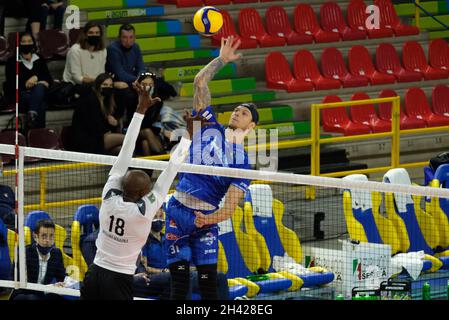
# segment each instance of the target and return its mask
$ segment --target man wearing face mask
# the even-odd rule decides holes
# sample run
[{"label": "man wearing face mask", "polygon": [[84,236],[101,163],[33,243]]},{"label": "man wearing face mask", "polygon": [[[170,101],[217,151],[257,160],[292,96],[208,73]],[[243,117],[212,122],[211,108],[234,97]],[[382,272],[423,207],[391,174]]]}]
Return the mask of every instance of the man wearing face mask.
[{"label": "man wearing face mask", "polygon": [[135,41],[135,28],[129,24],[123,24],[119,30],[119,39],[111,43],[107,49],[107,56],[106,71],[114,75],[114,85],[119,111],[119,116],[126,115],[125,127],[130,122],[137,103],[137,96],[134,90],[132,90],[133,84],[137,82],[138,76],[145,71],[145,67],[141,51],[139,45]]},{"label": "man wearing face mask", "polygon": [[[26,247],[26,258],[27,280],[29,282],[45,285],[54,284],[61,287],[66,275],[61,251],[54,246],[55,225],[52,221],[43,219],[37,222],[33,235],[34,243]],[[15,300],[43,300],[63,299],[59,296],[54,294],[47,294],[41,291],[34,291],[21,289],[14,291],[10,299]]]},{"label": "man wearing face mask", "polygon": [[92,87],[97,76],[105,72],[106,59],[107,53],[103,37],[103,30],[100,24],[88,22],[84,27],[79,39],[78,42],[71,47],[67,55],[63,78],[64,82],[69,82],[76,86],[77,93],[83,94],[88,88]]},{"label": "man wearing face mask", "polygon": [[[20,44],[19,49],[20,53],[19,58],[19,92],[20,96],[19,103],[19,108],[27,112],[27,128],[45,128],[45,117],[47,106],[47,101],[48,89],[51,85],[53,81],[45,61],[36,52],[36,46],[35,41],[31,34],[26,32],[20,34],[19,38]],[[16,93],[15,95],[16,85],[16,56],[14,55],[6,62],[5,70],[6,80],[4,90],[9,103],[15,103]]]}]

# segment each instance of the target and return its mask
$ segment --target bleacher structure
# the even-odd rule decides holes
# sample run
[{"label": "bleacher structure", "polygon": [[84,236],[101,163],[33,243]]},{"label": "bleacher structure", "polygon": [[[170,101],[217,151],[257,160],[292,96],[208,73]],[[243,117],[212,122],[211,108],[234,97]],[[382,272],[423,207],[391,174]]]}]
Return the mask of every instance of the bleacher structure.
[{"label": "bleacher structure", "polygon": [[[277,129],[280,144],[288,145],[279,149],[278,170],[287,173],[310,174],[312,146],[288,146],[289,142],[311,137],[315,127],[310,105],[400,96],[399,130],[417,130],[413,135],[401,135],[401,156],[409,162],[426,160],[448,148],[449,133],[418,132],[433,127],[449,126],[449,58],[448,31],[422,12],[419,28],[414,25],[415,4],[385,0],[305,1],[228,0],[68,0],[68,4],[79,6],[82,26],[86,21],[98,21],[106,26],[105,34],[109,41],[116,39],[120,25],[126,21],[134,25],[145,65],[176,87],[179,96],[165,103],[179,112],[192,105],[194,76],[212,59],[218,56],[221,38],[232,35],[241,40],[242,59],[223,68],[208,85],[219,122],[226,124],[234,107],[243,102],[254,102],[259,106],[260,122],[258,129]],[[319,265],[320,250],[336,237],[379,246],[389,246],[392,254],[423,250],[425,254],[419,281],[447,281],[449,262],[443,250],[448,247],[448,205],[446,200],[428,196],[424,199],[426,211],[418,209],[421,198],[348,189],[316,189],[317,197],[309,196],[304,185],[287,185],[267,184],[259,181],[252,185],[232,218],[220,224],[220,250],[218,267],[228,278],[230,298],[245,296],[251,299],[334,299],[337,293],[335,283],[341,275],[333,271],[331,265]],[[59,186],[60,169],[39,170],[26,190],[26,242],[31,243],[31,216],[50,212],[60,238],[56,246],[63,249],[65,266],[75,265],[79,272],[72,277],[82,281],[87,266],[82,256],[79,242],[97,226],[99,197],[107,173],[104,166],[91,167],[74,168]],[[392,101],[347,107],[343,106],[321,110],[317,137],[352,136],[392,132],[393,120]],[[393,144],[380,139],[360,142],[355,137],[354,141],[321,146],[320,173],[339,176],[338,172],[379,167],[390,160],[389,151]],[[50,106],[47,116],[47,129],[35,130],[19,137],[19,145],[54,150],[67,149],[64,143],[71,121],[73,109]],[[446,187],[447,172],[421,168],[396,169],[381,173],[373,171],[367,175],[348,175],[346,181],[380,180],[387,184],[413,185],[411,181],[435,188]],[[56,79],[61,78],[66,53],[79,31],[52,31],[41,32],[41,51]],[[214,5],[223,13],[224,25],[220,32],[208,38],[195,32],[192,25],[193,13],[203,5]],[[420,5],[449,26],[449,9],[444,1],[421,1]],[[304,265],[302,272],[276,271],[273,265],[276,256],[287,256],[295,263]],[[372,3],[381,9],[380,28],[366,28],[366,7]],[[0,39],[0,62],[13,54],[14,33]],[[30,156],[25,158],[25,167],[33,168],[60,163]],[[0,111],[0,125],[5,126],[15,110],[6,104]],[[0,144],[15,144],[13,131],[0,132]],[[6,235],[10,257],[13,262],[11,233],[0,224],[0,232]],[[3,155],[2,160],[6,168],[13,163],[14,155]],[[388,218],[379,213],[382,200],[388,213]],[[323,239],[318,249],[306,244]],[[324,233],[319,222],[328,218]],[[42,178],[50,184],[43,192]],[[421,288],[414,287],[413,299]],[[78,190],[74,196],[68,196],[70,190]],[[438,218],[430,222],[429,213]],[[83,207],[74,199],[83,199]],[[415,238],[418,227],[419,239]]]}]

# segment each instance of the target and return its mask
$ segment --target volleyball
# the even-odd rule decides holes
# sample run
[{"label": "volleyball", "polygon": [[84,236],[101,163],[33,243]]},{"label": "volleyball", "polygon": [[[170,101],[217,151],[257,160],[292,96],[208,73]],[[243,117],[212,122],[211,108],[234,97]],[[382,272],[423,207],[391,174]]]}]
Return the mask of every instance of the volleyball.
[{"label": "volleyball", "polygon": [[197,31],[203,35],[209,36],[219,32],[223,24],[223,19],[222,15],[219,10],[214,7],[210,6],[205,6],[198,10],[195,14],[193,20],[194,27]]}]

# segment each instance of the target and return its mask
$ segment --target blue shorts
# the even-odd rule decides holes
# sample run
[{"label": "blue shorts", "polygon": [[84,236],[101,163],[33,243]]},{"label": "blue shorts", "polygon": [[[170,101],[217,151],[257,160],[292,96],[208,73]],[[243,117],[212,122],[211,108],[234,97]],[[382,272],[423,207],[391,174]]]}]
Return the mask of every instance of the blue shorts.
[{"label": "blue shorts", "polygon": [[172,196],[166,206],[166,226],[164,247],[167,257],[167,263],[170,264],[184,260],[191,262],[196,266],[201,265],[216,264],[218,259],[218,225],[213,225],[201,228],[197,228],[194,223],[196,216],[194,211],[200,211],[204,214],[209,214],[215,212],[216,210],[209,211],[197,210],[189,208],[185,206]]}]

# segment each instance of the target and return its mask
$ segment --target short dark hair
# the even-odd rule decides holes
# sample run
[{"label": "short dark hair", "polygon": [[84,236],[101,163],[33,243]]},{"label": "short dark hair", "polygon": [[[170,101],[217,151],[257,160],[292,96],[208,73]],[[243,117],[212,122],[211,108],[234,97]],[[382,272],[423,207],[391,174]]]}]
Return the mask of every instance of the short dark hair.
[{"label": "short dark hair", "polygon": [[40,219],[36,224],[34,231],[35,234],[39,234],[40,229],[43,228],[48,228],[55,229],[55,225],[54,222],[48,219]]},{"label": "short dark hair", "polygon": [[19,44],[17,45],[20,45],[20,41],[21,43],[23,37],[28,36],[32,39],[34,48],[34,52],[38,51],[37,50],[36,40],[35,39],[31,32],[26,31],[24,32],[20,32],[19,35]]},{"label": "short dark hair", "polygon": [[123,24],[119,29],[119,36],[118,34],[119,38],[121,35],[123,30],[128,31],[133,31],[135,34],[135,27],[133,25],[129,24]]}]

